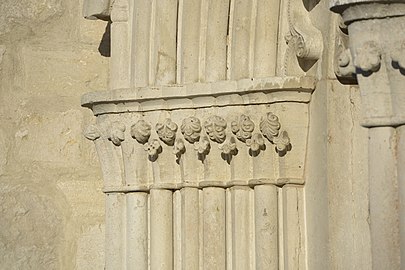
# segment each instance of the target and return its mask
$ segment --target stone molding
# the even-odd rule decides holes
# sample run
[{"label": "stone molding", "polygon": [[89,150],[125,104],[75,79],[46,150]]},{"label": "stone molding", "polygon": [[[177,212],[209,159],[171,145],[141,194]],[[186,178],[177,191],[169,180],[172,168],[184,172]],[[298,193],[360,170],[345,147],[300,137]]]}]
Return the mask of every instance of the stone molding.
[{"label": "stone molding", "polygon": [[133,89],[121,89],[109,91],[103,91],[87,93],[82,98],[81,102],[82,106],[90,108],[96,116],[102,114],[110,113],[139,112],[196,108],[230,106],[256,104],[267,104],[279,102],[299,102],[308,103],[317,83],[316,79],[312,77],[269,77],[271,78],[244,79],[236,81],[223,81],[211,83],[201,83],[167,86],[145,87]]}]

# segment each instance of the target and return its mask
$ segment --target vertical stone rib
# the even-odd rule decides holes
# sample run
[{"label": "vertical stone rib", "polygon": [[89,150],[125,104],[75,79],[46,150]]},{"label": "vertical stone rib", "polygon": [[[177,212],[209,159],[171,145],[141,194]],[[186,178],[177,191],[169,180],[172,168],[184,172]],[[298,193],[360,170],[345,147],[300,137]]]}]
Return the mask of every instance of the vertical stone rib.
[{"label": "vertical stone rib", "polygon": [[203,216],[204,219],[203,224],[203,270],[222,270],[226,269],[226,255],[225,222],[225,190],[222,188],[213,187],[203,188],[203,205],[204,209]]},{"label": "vertical stone rib", "polygon": [[405,166],[402,165],[405,164],[405,124],[397,128],[398,143],[397,148],[397,160],[398,180],[398,184],[400,196],[400,241],[401,263],[401,268],[405,267]]},{"label": "vertical stone rib", "polygon": [[[249,72],[248,77],[253,79],[254,75],[255,55],[255,50],[256,38],[258,39],[261,37],[256,37],[257,20],[257,16],[258,0],[252,0],[251,8],[250,23],[250,28],[249,35],[250,33],[249,46],[249,58],[248,56],[249,62]],[[261,23],[260,21],[259,24]]]},{"label": "vertical stone rib", "polygon": [[147,204],[148,198],[148,194],[143,192],[126,193],[127,211],[126,210],[127,218],[127,255],[127,270],[148,270],[148,210]]},{"label": "vertical stone rib", "polygon": [[106,236],[105,257],[106,258],[105,265],[105,270],[126,269],[125,258],[126,257],[125,250],[125,226],[123,221],[125,216],[125,195],[121,193],[107,193],[106,196]]},{"label": "vertical stone rib", "polygon": [[232,47],[233,41],[233,33],[235,10],[235,0],[230,0],[229,9],[228,27],[227,40],[227,45],[226,74],[226,78],[227,80],[231,80],[233,69],[232,71],[233,59],[232,55],[233,53],[233,45]]},{"label": "vertical stone rib", "polygon": [[130,84],[130,66],[129,64],[130,54],[128,18],[129,14],[128,13],[128,2],[125,0],[118,0],[114,2],[111,15],[112,24],[111,25],[111,40],[110,83],[110,88],[112,89],[129,88]]},{"label": "vertical stone rib", "polygon": [[182,232],[183,228],[182,223],[182,195],[180,190],[173,191],[173,269],[181,269],[183,263],[182,260],[183,253],[184,251],[182,243]]},{"label": "vertical stone rib", "polygon": [[399,196],[398,191],[397,173],[396,164],[396,142],[395,129],[392,127],[377,127],[369,129],[369,166],[370,188],[370,219],[372,250],[372,265],[373,269],[400,269],[399,237],[398,200]]},{"label": "vertical stone rib", "polygon": [[280,0],[257,0],[256,26],[254,30],[255,32],[254,54],[253,65],[253,77],[266,77],[275,76],[277,56],[277,45],[280,5]]},{"label": "vertical stone rib", "polygon": [[150,270],[173,270],[173,198],[172,191],[161,189],[152,189],[150,192],[150,236],[151,240],[150,255]]},{"label": "vertical stone rib", "polygon": [[152,10],[153,8],[151,19],[152,24],[151,35],[151,45],[150,49],[151,53],[150,82],[151,85],[158,85],[175,84],[176,80],[176,55],[177,51],[176,47],[177,29],[177,0],[154,0],[152,4]]},{"label": "vertical stone rib", "polygon": [[156,20],[157,6],[156,8],[157,2],[159,0],[151,0],[151,8],[150,25],[149,46],[149,66],[148,64],[149,71],[148,69],[149,75],[148,77],[149,81],[149,85],[151,86],[155,85],[156,76],[155,72],[156,72],[157,59],[156,58],[156,53],[155,53],[157,48],[155,38],[156,40]]},{"label": "vertical stone rib", "polygon": [[177,47],[177,84],[198,82],[199,76],[199,67],[200,39],[201,9],[202,3],[206,3],[205,1],[197,0],[179,0],[178,26]]},{"label": "vertical stone rib", "polygon": [[200,261],[199,250],[200,246],[199,235],[200,226],[199,225],[199,190],[196,188],[183,188],[181,191],[181,235],[182,257],[181,259],[182,263],[179,269],[186,270],[195,270],[199,269],[199,259]]},{"label": "vertical stone rib", "polygon": [[284,237],[284,265],[285,269],[293,269],[306,270],[306,255],[305,232],[305,215],[304,211],[303,186],[284,185],[283,188],[283,201]]},{"label": "vertical stone rib", "polygon": [[206,50],[205,81],[210,82],[218,81],[227,79],[226,78],[227,44],[228,19],[229,5],[229,0],[205,0],[209,3],[208,8],[207,30],[206,41]]},{"label": "vertical stone rib", "polygon": [[227,77],[232,80],[235,80],[249,77],[249,62],[250,52],[252,49],[250,40],[251,36],[250,29],[251,31],[252,5],[257,1],[240,1],[232,0],[229,18],[229,27],[228,60],[228,73]]},{"label": "vertical stone rib", "polygon": [[207,39],[208,23],[209,1],[211,0],[201,0],[200,20],[199,39],[199,55],[198,62],[199,60],[198,76],[198,80],[202,82],[206,82],[206,69]]},{"label": "vertical stone rib", "polygon": [[152,5],[152,1],[129,1],[132,9],[132,29],[131,33],[132,38],[131,51],[131,86],[140,87],[144,87],[148,85],[149,81],[149,76],[150,54],[146,52],[148,52],[150,48],[151,34],[151,25]]},{"label": "vertical stone rib", "polygon": [[226,210],[225,217],[226,225],[225,223],[226,235],[226,269],[233,269],[233,221],[232,217],[233,213],[232,208],[232,194],[230,188],[226,189]]},{"label": "vertical stone rib", "polygon": [[279,253],[278,232],[279,234],[278,225],[279,221],[278,216],[278,196],[277,187],[272,185],[259,185],[254,187],[255,198],[255,202],[254,206],[255,214],[256,252],[256,270],[275,270],[279,269]]},{"label": "vertical stone rib", "polygon": [[252,258],[250,256],[250,252],[253,247],[250,244],[250,240],[252,228],[250,226],[250,211],[251,213],[249,195],[250,187],[241,187],[235,186],[230,189],[231,195],[231,205],[226,207],[231,207],[232,217],[232,268],[229,269],[240,270],[251,269],[250,267]]}]

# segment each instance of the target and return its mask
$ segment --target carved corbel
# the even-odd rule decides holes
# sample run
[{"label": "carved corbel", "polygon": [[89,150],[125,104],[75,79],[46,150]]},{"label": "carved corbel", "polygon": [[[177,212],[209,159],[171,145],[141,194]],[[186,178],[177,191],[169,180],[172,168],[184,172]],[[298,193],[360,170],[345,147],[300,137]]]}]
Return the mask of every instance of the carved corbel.
[{"label": "carved corbel", "polygon": [[297,57],[301,59],[311,60],[316,61],[321,57],[323,49],[323,40],[321,32],[313,25],[310,19],[309,15],[309,11],[306,10],[303,4],[302,0],[289,0],[288,5],[288,10],[287,12],[289,28],[289,32],[285,36],[286,43],[292,48],[293,48]]}]

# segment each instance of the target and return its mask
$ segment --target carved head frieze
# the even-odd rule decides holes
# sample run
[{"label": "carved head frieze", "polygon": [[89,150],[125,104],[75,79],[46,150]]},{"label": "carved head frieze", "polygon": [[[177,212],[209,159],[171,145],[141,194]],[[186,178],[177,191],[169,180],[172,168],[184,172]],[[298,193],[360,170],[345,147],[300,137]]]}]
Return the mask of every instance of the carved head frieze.
[{"label": "carved head frieze", "polygon": [[99,129],[96,125],[89,125],[84,131],[83,133],[86,138],[93,141],[96,140],[101,137],[101,133]]},{"label": "carved head frieze", "polygon": [[151,125],[144,120],[138,120],[133,126],[132,124],[131,130],[130,132],[132,137],[138,141],[139,143],[143,144],[147,143],[151,134]]},{"label": "carved head frieze", "polygon": [[250,119],[250,117],[245,115],[241,115],[238,121],[233,121],[231,124],[231,129],[232,131],[240,141],[244,142],[252,137],[252,133],[255,127],[255,126],[254,122]]},{"label": "carved head frieze", "polygon": [[376,42],[372,41],[371,41],[364,43],[363,46],[357,49],[355,54],[354,63],[356,67],[357,68],[366,73],[370,73],[378,71],[380,67],[381,63],[381,50]]},{"label": "carved head frieze", "polygon": [[157,160],[158,156],[162,151],[162,148],[160,143],[157,139],[153,139],[152,141],[147,143],[144,145],[144,149],[148,154],[149,160],[152,161],[152,162]]},{"label": "carved head frieze", "polygon": [[202,131],[201,123],[199,119],[195,117],[188,117],[183,120],[181,127],[181,131],[185,139],[192,144],[199,141],[200,137],[201,129]]},{"label": "carved head frieze", "polygon": [[219,116],[214,115],[214,116],[209,117],[204,123],[204,127],[207,134],[211,140],[218,143],[222,143],[225,141],[226,137],[226,130],[227,124],[226,120]]},{"label": "carved head frieze", "polygon": [[170,146],[173,146],[176,137],[176,133],[178,128],[177,124],[173,122],[170,118],[166,118],[163,123],[160,123],[156,124],[156,131],[160,139],[165,143]]},{"label": "carved head frieze", "polygon": [[116,121],[111,124],[110,131],[108,137],[109,140],[113,142],[114,145],[119,146],[121,145],[121,142],[125,140],[125,135],[124,133],[126,129],[125,125],[120,122]]},{"label": "carved head frieze", "polygon": [[259,133],[255,133],[251,138],[246,140],[246,144],[249,148],[249,153],[253,156],[257,156],[260,152],[261,151],[265,150],[265,142],[263,136]]}]

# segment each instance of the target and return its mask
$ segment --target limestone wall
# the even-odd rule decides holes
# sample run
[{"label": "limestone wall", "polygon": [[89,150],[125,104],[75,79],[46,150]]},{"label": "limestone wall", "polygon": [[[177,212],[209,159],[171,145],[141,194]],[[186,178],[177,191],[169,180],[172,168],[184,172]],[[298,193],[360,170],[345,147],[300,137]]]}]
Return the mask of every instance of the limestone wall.
[{"label": "limestone wall", "polygon": [[102,182],[98,163],[93,145],[82,137],[82,127],[92,121],[91,111],[80,108],[80,97],[84,92],[106,89],[108,77],[108,58],[101,56],[98,49],[106,27],[105,21],[90,22],[81,18],[81,0],[1,0],[0,6],[0,111],[0,269],[104,269],[104,199],[101,189]]}]

